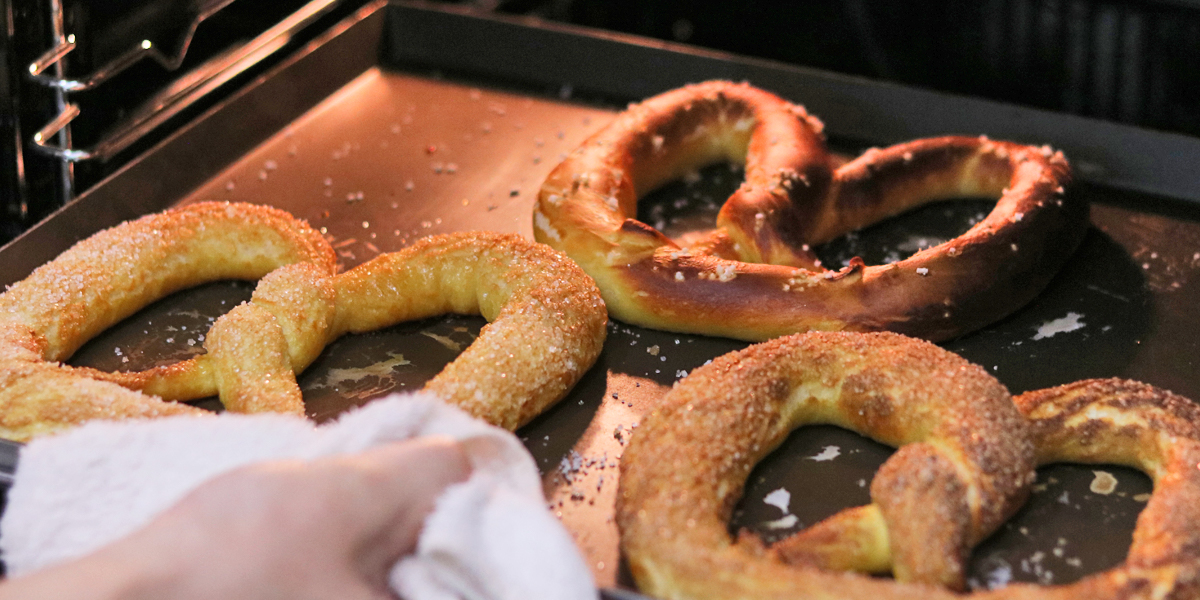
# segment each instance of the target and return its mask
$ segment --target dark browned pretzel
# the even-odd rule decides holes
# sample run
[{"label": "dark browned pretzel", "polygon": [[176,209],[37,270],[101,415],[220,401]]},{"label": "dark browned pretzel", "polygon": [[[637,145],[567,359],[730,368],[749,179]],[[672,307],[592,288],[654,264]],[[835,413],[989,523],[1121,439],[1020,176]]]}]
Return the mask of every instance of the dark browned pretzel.
[{"label": "dark browned pretzel", "polygon": [[[934,340],[949,338],[988,324],[1022,306],[1039,293],[1080,242],[1087,223],[1087,206],[1063,195],[1071,173],[1061,152],[975,137],[947,137],[919,140],[867,153],[837,168],[823,144],[822,124],[802,108],[749,85],[714,81],[670,91],[632,106],[570,154],[546,179],[533,214],[536,239],[565,252],[596,280],[613,317],[648,327],[756,340],[807,330],[895,331]],[[866,266],[859,259],[837,272],[821,269],[809,247],[934,200],[975,196],[998,197],[996,208],[961,236],[890,265]],[[719,211],[716,231],[684,246],[634,218],[639,196],[705,164],[723,160],[746,163],[745,181]]]}]

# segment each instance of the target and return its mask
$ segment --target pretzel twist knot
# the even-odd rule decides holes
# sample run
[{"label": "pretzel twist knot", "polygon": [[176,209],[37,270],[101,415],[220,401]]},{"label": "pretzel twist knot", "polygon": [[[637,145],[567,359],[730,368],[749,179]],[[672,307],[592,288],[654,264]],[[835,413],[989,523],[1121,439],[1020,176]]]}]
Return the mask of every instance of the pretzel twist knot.
[{"label": "pretzel twist knot", "polygon": [[[1087,206],[1064,192],[1071,172],[1061,152],[971,136],[931,138],[870,151],[839,167],[824,146],[821,122],[800,107],[749,85],[715,81],[673,90],[632,106],[573,152],[547,176],[533,214],[536,239],[567,253],[595,279],[614,318],[653,328],[757,340],[808,330],[895,331],[934,340],[947,339],[987,324],[1019,308],[1039,293],[1079,244],[1087,225]],[[1000,198],[991,214],[960,236],[890,265],[867,266],[858,258],[839,271],[823,270],[809,248],[931,201],[980,196]],[[714,232],[685,242],[673,240],[636,219],[638,197],[703,165],[724,160],[745,163],[745,181],[720,210]]]},{"label": "pretzel twist knot", "polygon": [[[337,337],[452,312],[483,315],[489,322],[475,342],[425,386],[440,397],[493,424],[515,429],[561,398],[594,362],[605,339],[606,313],[597,288],[578,267],[549,248],[509,235],[482,233],[451,234],[423,239],[400,252],[385,254],[338,275],[334,251],[319,233],[281,210],[245,204],[201,203],[125,223],[87,238],[0,295],[0,436],[21,440],[95,418],[111,419],[205,412],[170,400],[189,400],[218,395],[228,411],[305,413],[295,375],[305,369]],[[107,372],[59,364],[93,336],[167,294],[212,280],[261,278],[251,299],[215,321],[205,339],[206,353],[184,361],[139,372]]]},{"label": "pretzel twist knot", "polygon": [[[718,358],[683,380],[639,426],[622,459],[616,512],[622,547],[641,590],[669,599],[764,598],[895,599],[956,599],[965,582],[964,564],[973,546],[997,528],[1027,498],[1037,465],[1061,461],[1123,464],[1147,471],[1156,489],[1139,519],[1126,563],[1068,585],[1047,587],[1020,583],[975,595],[1008,598],[1195,598],[1200,580],[1200,409],[1189,400],[1141,383],[1117,380],[1090,380],[1010,398],[1004,387],[979,367],[929,343],[890,333],[861,334],[820,332],[785,337]],[[815,423],[839,425],[900,448],[879,470],[870,486],[872,504],[844,511],[768,548],[752,533],[731,540],[726,524],[751,469],[796,427]],[[843,570],[894,574],[895,583]]]}]

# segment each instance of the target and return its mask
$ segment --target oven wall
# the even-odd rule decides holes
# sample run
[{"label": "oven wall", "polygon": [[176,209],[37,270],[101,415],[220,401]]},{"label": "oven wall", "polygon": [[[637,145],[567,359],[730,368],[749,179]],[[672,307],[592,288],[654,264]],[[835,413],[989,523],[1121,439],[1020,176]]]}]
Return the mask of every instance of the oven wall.
[{"label": "oven wall", "polygon": [[[157,111],[162,97],[172,90],[184,90],[200,81],[223,56],[307,6],[310,0],[237,0],[200,3],[190,0],[60,0],[63,33],[73,35],[77,45],[57,64],[64,78],[85,81],[98,72],[113,72],[95,87],[62,95],[28,77],[29,65],[54,45],[50,0],[0,0],[0,9],[5,19],[5,34],[0,42],[0,235],[1,245],[105,178],[225,98],[367,2],[363,0],[341,0],[302,30],[294,32],[287,44],[226,83],[193,100],[175,116],[149,131],[121,127]],[[119,133],[137,131],[128,147],[96,158],[67,163],[40,152],[32,142],[35,133],[58,116],[67,102],[77,106],[80,112],[67,129],[70,143],[55,139],[55,144],[79,150],[98,148]],[[127,52],[149,42],[169,62],[144,56],[122,70],[108,68]],[[212,14],[201,10],[218,4],[221,8]]]},{"label": "oven wall", "polygon": [[[892,0],[885,2],[854,0],[467,0],[459,3],[504,13],[529,15],[686,43],[836,71],[1200,136],[1200,70],[1192,64],[1200,52],[1200,0]],[[0,0],[6,29],[0,52],[0,245],[14,236],[169,133],[161,130],[114,161],[81,163],[65,178],[63,165],[31,150],[30,136],[59,112],[53,93],[24,77],[27,65],[52,44],[45,0]],[[85,147],[104,136],[113,124],[172,75],[154,63],[142,63],[103,89],[71,95],[83,112],[72,128],[76,146]],[[73,54],[69,68],[77,74],[96,67],[129,41],[115,40],[115,32],[144,33],[113,16],[116,12],[138,15],[139,0],[63,0],[66,30],[105,42]],[[180,69],[185,71],[233,40],[246,38],[305,0],[239,0],[198,29],[193,51]],[[365,0],[344,0],[344,13]],[[148,6],[185,3],[180,0],[160,0]],[[198,105],[192,116],[211,103]]]},{"label": "oven wall", "polygon": [[884,3],[867,0],[743,0],[511,0],[498,3],[500,11],[536,15],[558,20],[838,71],[1200,136],[1200,71],[1193,62],[1200,53],[1200,0],[890,0]]},{"label": "oven wall", "polygon": [[54,95],[47,90],[31,83],[25,76],[25,68],[49,45],[51,37],[44,8],[40,3],[17,0],[0,0],[0,15],[3,19],[4,34],[0,42],[0,245],[51,212],[64,200],[61,176],[61,166],[55,161],[31,154],[28,149],[29,137],[56,114]]}]

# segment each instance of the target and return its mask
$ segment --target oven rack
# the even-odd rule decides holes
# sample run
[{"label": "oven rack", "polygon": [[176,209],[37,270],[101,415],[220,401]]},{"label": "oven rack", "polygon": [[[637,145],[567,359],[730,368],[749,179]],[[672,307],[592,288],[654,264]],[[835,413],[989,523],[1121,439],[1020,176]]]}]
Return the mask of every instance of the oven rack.
[{"label": "oven rack", "polygon": [[174,117],[199,103],[215,91],[287,46],[296,35],[333,10],[343,0],[312,0],[246,43],[228,49],[178,77],[129,112],[127,117],[110,128],[102,138],[85,148],[76,147],[71,140],[70,125],[82,112],[78,104],[70,101],[69,95],[95,90],[141,61],[151,59],[170,72],[177,71],[183,64],[192,41],[200,24],[231,4],[235,0],[196,0],[167,3],[164,16],[190,16],[181,40],[172,48],[147,36],[123,53],[87,74],[76,77],[65,76],[65,62],[82,41],[64,29],[62,0],[49,0],[48,6],[54,45],[26,67],[31,80],[54,91],[60,112],[32,136],[33,149],[63,161],[63,171],[70,190],[71,163],[94,160],[107,161],[139,141]]}]

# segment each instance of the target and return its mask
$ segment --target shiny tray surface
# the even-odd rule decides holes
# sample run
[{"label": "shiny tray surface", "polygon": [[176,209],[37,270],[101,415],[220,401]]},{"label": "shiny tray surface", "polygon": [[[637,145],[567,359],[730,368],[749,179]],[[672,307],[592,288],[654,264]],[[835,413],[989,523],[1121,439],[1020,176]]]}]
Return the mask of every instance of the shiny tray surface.
[{"label": "shiny tray surface", "polygon": [[[136,165],[90,193],[75,210],[124,202],[132,215],[208,199],[268,203],[306,219],[329,237],[346,269],[427,235],[475,228],[532,235],[531,206],[542,179],[557,162],[633,97],[587,85],[587,72],[557,86],[440,67],[433,47],[428,59],[408,61],[381,57],[343,79],[317,102],[251,143],[239,140],[223,151],[213,131],[202,134],[208,151],[230,159],[181,183],[168,177],[137,203],[117,198],[117,191],[147,188],[149,173]],[[1200,298],[1200,220],[1192,203],[1085,182],[1074,189],[1092,203],[1092,228],[1077,254],[1042,295],[1006,320],[943,345],[985,367],[1016,393],[1090,377],[1119,376],[1140,379],[1190,397],[1200,397],[1200,380],[1194,363],[1200,338],[1200,318],[1192,308]],[[613,322],[601,359],[565,400],[518,432],[542,469],[548,503],[572,532],[601,586],[632,585],[621,565],[612,515],[621,452],[639,418],[680,378],[712,358],[746,345],[732,340],[659,332]],[[1039,470],[1039,484],[1031,502],[973,555],[970,578],[976,587],[1016,580],[1065,583],[1123,560],[1135,519],[1151,488],[1147,476],[1116,466],[1056,465]],[[845,507],[865,503],[871,475],[892,450],[835,427],[807,427],[795,433],[753,473],[732,522],[774,540]],[[450,316],[339,339],[299,379],[310,415],[319,421],[393,391],[419,388],[478,334],[482,318]],[[81,349],[71,362],[106,369],[137,369],[201,352],[203,334],[217,316],[249,297],[253,283],[219,282],[171,296],[123,322]],[[823,248],[829,262],[860,253],[874,261],[952,237],[990,206],[969,201],[931,206]],[[699,182],[671,184],[642,201],[641,218],[677,230],[708,217],[741,174],[720,164],[704,170]],[[367,13],[329,42],[366,47],[380,43],[382,17],[436,19],[441,12],[394,6]],[[280,93],[257,96],[254,90],[214,112],[216,122],[237,123]],[[45,223],[41,234],[78,239],[100,226],[66,213]],[[844,135],[830,122],[834,145],[847,153],[890,140]],[[515,24],[470,20],[504,40]],[[261,87],[289,80],[287,69],[306,68],[302,58]],[[766,501],[779,488],[790,492],[789,505]],[[22,266],[11,266],[1,274],[10,281],[23,277]],[[28,246],[16,242],[0,251],[2,260]],[[1116,477],[1116,488],[1100,486],[1103,472]],[[239,130],[224,126],[220,133],[237,141]],[[311,73],[293,85],[313,85]],[[176,151],[169,140],[158,156]],[[772,88],[770,77],[751,82]],[[446,28],[462,16],[447,14]]]}]

